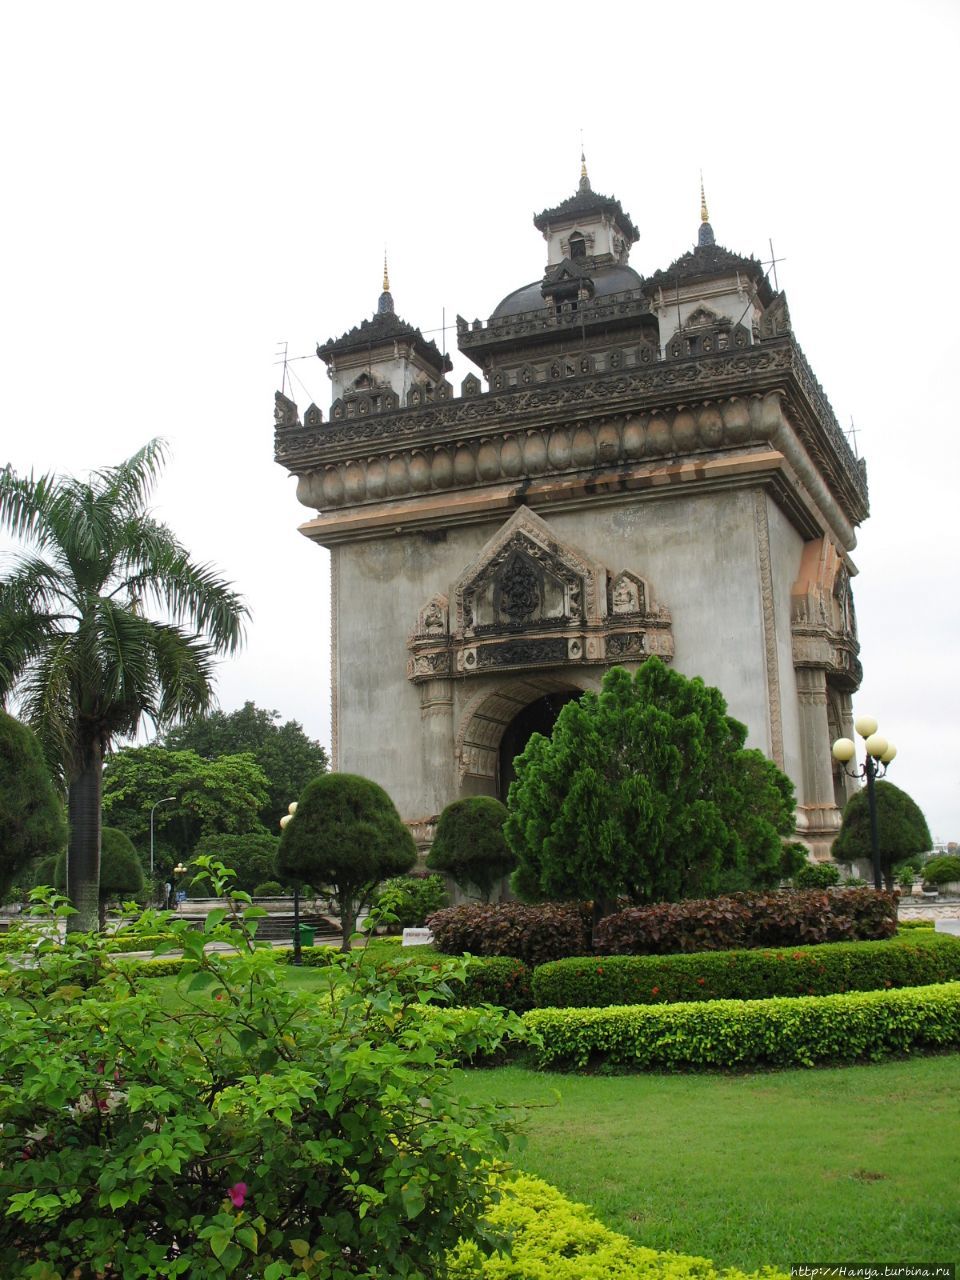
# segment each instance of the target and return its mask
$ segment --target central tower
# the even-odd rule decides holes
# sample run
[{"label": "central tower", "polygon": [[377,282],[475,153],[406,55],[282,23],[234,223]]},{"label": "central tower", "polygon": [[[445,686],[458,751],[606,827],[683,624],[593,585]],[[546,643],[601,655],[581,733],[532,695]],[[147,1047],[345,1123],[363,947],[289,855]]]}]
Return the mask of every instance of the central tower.
[{"label": "central tower", "polygon": [[380,781],[424,841],[443,806],[464,794],[504,792],[513,755],[532,728],[547,731],[563,701],[599,684],[608,665],[636,665],[652,653],[719,687],[756,745],[791,775],[798,792],[798,833],[820,855],[828,851],[847,792],[830,756],[830,742],[850,729],[850,695],[861,679],[850,585],[855,526],[867,516],[866,479],[793,335],[785,295],[774,292],[760,263],[717,245],[703,199],[695,246],[644,278],[628,262],[638,231],[618,199],[593,192],[584,164],[576,193],[533,218],[548,248],[544,274],[503,298],[485,323],[457,318],[458,345],[477,367],[454,396],[446,356],[396,315],[387,280],[375,316],[317,349],[334,382],[330,422],[311,404],[301,424],[295,404],[277,394],[276,461],[298,476],[298,498],[315,513],[300,530],[332,552],[334,766]]}]

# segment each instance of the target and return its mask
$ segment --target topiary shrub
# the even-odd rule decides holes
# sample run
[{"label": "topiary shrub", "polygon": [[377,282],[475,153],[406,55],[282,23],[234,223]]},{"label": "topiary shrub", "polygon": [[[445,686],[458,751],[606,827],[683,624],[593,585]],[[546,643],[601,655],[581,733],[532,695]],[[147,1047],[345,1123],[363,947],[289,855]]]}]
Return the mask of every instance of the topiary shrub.
[{"label": "topiary shrub", "polygon": [[509,1240],[508,1250],[487,1260],[473,1242],[464,1242],[448,1255],[449,1280],[522,1280],[527,1277],[554,1280],[756,1280],[787,1280],[787,1274],[770,1268],[750,1274],[722,1269],[707,1259],[648,1249],[606,1227],[583,1205],[569,1201],[554,1188],[539,1179],[523,1175],[514,1178],[494,1180],[501,1196],[484,1217],[492,1232]]},{"label": "topiary shrub", "polygon": [[504,825],[508,816],[506,807],[496,798],[476,795],[456,801],[446,807],[440,817],[435,837],[427,859],[428,868],[447,873],[465,893],[476,888],[484,902],[489,902],[492,891],[500,880],[514,869],[518,860],[508,845],[504,832]]},{"label": "topiary shrub", "polygon": [[443,907],[447,901],[447,894],[443,879],[440,875],[420,876],[410,875],[395,877],[385,881],[378,888],[375,901],[385,906],[390,914],[396,916],[396,920],[386,922],[387,933],[400,933],[403,929],[423,926],[430,915]]},{"label": "topiary shrub", "polygon": [[923,883],[935,886],[960,880],[960,857],[953,855],[943,855],[932,858],[922,866]]},{"label": "topiary shrub", "polygon": [[808,861],[795,872],[793,879],[794,886],[799,889],[809,889],[828,888],[838,885],[840,881],[840,870],[834,863],[816,863]]},{"label": "topiary shrub", "polygon": [[289,822],[284,827],[276,866],[281,876],[333,891],[338,901],[344,951],[350,949],[359,911],[370,902],[378,884],[384,879],[409,871],[416,861],[416,846],[387,792],[371,779],[343,772],[318,776],[307,785]]},{"label": "topiary shrub", "polygon": [[750,1000],[780,996],[827,995],[854,990],[873,990],[927,985],[960,979],[960,939],[930,932],[911,941],[856,942],[773,950],[702,952],[696,955],[578,957],[545,964],[533,971],[532,996],[538,1007],[598,1007],[610,1005],[657,1004],[724,999]]},{"label": "topiary shrub", "polygon": [[836,889],[736,895],[622,910],[602,920],[594,934],[595,951],[600,954],[662,954],[887,938],[896,933],[898,895],[870,889]]},{"label": "topiary shrub", "polygon": [[540,1042],[534,1051],[537,1064],[544,1068],[617,1066],[634,1070],[738,1069],[762,1066],[812,1066],[818,1062],[871,1060],[916,1049],[939,1049],[960,1047],[960,982],[933,986],[821,996],[742,1001],[719,1001],[649,1007],[617,1006],[591,1009],[537,1008],[523,1015],[524,1024]]},{"label": "topiary shrub", "polygon": [[[478,1220],[490,1206],[489,1167],[505,1155],[513,1122],[498,1105],[467,1101],[450,1063],[459,1050],[494,1052],[523,1024],[498,1010],[430,1008],[448,982],[462,981],[466,965],[449,959],[408,979],[408,992],[360,958],[333,952],[320,1017],[316,993],[288,989],[270,948],[254,946],[251,922],[211,912],[204,935],[153,912],[132,928],[154,931],[163,920],[185,953],[179,967],[190,993],[172,1019],[156,983],[141,978],[146,965],[112,956],[100,935],[69,934],[63,943],[24,925],[38,942],[32,967],[0,958],[0,986],[7,1001],[0,1028],[0,1276],[16,1278],[75,1275],[280,1278],[311,1274],[334,1280],[370,1275],[413,1278],[439,1269],[446,1250],[479,1235]],[[211,888],[221,897],[229,887],[215,869]],[[226,943],[234,953],[203,951],[208,942]]]},{"label": "topiary shrub", "polygon": [[253,890],[253,896],[258,897],[276,897],[283,895],[283,889],[279,882],[275,880],[269,880],[255,886]]},{"label": "topiary shrub", "polygon": [[[874,785],[877,810],[880,870],[887,890],[894,888],[895,867],[904,861],[929,850],[932,844],[930,833],[922,811],[908,794],[888,781],[879,781]],[[850,862],[858,860],[872,862],[873,856],[868,794],[865,788],[856,792],[848,801],[843,812],[841,827],[832,847],[832,855],[837,861]]]},{"label": "topiary shrub", "polygon": [[531,982],[531,971],[522,961],[508,957],[473,957],[468,965],[461,1004],[472,1006],[487,1003],[522,1013],[534,1005]]},{"label": "topiary shrub", "polygon": [[0,896],[24,871],[32,860],[54,851],[66,843],[67,831],[63,804],[56,792],[39,743],[32,730],[0,709]]},{"label": "topiary shrub", "polygon": [[463,905],[442,910],[431,916],[427,923],[433,933],[437,950],[452,955],[467,953],[482,956],[507,956],[517,958],[532,966],[567,956],[588,954],[590,949],[591,904],[564,904],[548,903],[535,906],[517,903],[502,903],[495,905]]}]

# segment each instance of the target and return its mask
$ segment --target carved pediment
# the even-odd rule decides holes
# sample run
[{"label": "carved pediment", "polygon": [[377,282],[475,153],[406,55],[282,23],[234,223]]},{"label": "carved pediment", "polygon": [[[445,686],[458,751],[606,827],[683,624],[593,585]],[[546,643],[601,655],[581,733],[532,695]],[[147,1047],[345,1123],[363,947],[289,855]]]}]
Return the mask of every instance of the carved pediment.
[{"label": "carved pediment", "polygon": [[482,630],[515,630],[534,625],[578,622],[586,615],[596,619],[606,612],[604,567],[571,545],[560,542],[545,521],[524,506],[501,528],[457,582],[454,592],[457,631],[469,636]]},{"label": "carved pediment", "polygon": [[446,596],[436,595],[420,611],[409,645],[411,656],[407,676],[417,682],[484,672],[643,660],[654,652],[669,661],[673,654],[670,614],[665,609],[653,606],[647,581],[626,569],[616,576],[601,563],[558,537],[548,524],[527,508],[520,508],[490,540],[453,586],[449,621]]}]

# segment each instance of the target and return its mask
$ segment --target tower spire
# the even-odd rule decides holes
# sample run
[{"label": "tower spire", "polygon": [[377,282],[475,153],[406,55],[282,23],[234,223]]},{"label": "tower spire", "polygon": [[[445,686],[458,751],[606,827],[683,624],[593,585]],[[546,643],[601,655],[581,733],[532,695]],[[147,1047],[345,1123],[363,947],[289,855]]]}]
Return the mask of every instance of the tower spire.
[{"label": "tower spire", "polygon": [[701,205],[700,214],[701,220],[698,235],[698,247],[707,247],[715,244],[714,232],[710,223],[705,195],[702,170],[700,170],[700,185]]},{"label": "tower spire", "polygon": [[590,191],[591,189],[586,164],[582,133],[581,131],[581,166],[579,186],[579,191]]},{"label": "tower spire", "polygon": [[386,248],[384,254],[384,258],[383,279],[382,283],[383,289],[378,302],[378,314],[390,313],[394,313],[394,305],[390,288]]}]

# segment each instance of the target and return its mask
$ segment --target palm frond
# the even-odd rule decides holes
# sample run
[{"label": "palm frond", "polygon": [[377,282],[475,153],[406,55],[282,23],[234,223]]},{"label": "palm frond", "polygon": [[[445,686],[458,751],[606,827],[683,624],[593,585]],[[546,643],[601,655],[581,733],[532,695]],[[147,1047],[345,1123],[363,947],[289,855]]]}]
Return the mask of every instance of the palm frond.
[{"label": "palm frond", "polygon": [[97,500],[112,511],[126,514],[140,511],[148,500],[159,477],[169,452],[168,442],[159,437],[151,440],[124,462],[114,467],[95,472]]},{"label": "palm frond", "polygon": [[47,474],[35,479],[32,471],[29,476],[18,476],[8,464],[0,473],[0,525],[18,539],[29,539],[43,546],[47,516],[58,485],[57,477]]},{"label": "palm frond", "polygon": [[161,692],[157,713],[158,724],[164,726],[178,720],[188,719],[208,710],[212,702],[212,691],[215,666],[215,653],[211,645],[201,637],[189,635],[177,627],[151,622],[152,646],[158,688]]},{"label": "palm frond", "polygon": [[240,595],[208,564],[196,564],[182,548],[176,545],[154,563],[151,572],[141,574],[138,580],[144,596],[166,610],[176,624],[197,632],[206,632],[216,653],[235,653],[244,640],[244,621],[250,616],[248,607]]},{"label": "palm frond", "polygon": [[0,611],[7,609],[33,609],[53,613],[63,609],[66,601],[70,601],[70,583],[65,580],[61,568],[38,555],[27,552],[12,552],[6,558],[11,567],[9,571],[0,582]]},{"label": "palm frond", "polygon": [[36,732],[52,775],[61,781],[69,774],[71,763],[77,756],[79,744],[78,723],[74,693],[75,673],[75,637],[71,635],[58,635],[34,656],[18,686],[21,717]]}]

